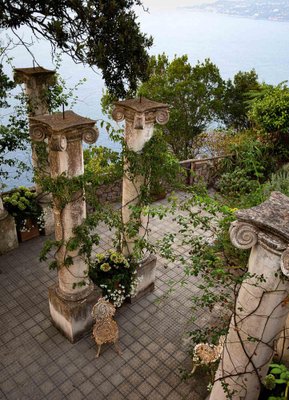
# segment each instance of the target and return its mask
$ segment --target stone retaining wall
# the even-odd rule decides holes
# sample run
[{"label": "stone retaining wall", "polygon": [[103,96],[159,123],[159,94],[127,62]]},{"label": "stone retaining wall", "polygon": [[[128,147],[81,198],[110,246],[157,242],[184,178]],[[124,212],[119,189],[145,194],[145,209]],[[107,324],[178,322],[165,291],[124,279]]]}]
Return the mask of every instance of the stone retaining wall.
[{"label": "stone retaining wall", "polygon": [[96,191],[96,195],[98,199],[98,201],[102,204],[111,202],[111,203],[119,201],[121,199],[122,189],[122,180],[118,180],[118,181],[111,183],[101,185]]}]

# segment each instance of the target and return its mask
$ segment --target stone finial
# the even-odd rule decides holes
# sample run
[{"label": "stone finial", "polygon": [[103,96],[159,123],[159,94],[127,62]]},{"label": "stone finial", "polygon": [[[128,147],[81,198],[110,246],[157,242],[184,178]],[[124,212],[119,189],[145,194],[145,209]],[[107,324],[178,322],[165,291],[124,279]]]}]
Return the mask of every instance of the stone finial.
[{"label": "stone finial", "polygon": [[90,144],[94,143],[97,139],[99,135],[98,129],[94,127],[96,121],[82,117],[71,111],[67,111],[64,113],[58,113],[50,115],[43,115],[36,117],[30,117],[30,136],[33,141],[43,141],[46,137],[50,138],[50,146],[53,151],[62,151],[66,150],[67,142],[75,140],[82,140],[87,143]]},{"label": "stone finial", "polygon": [[114,103],[115,107],[112,113],[112,117],[116,122],[120,122],[125,119],[129,122],[133,123],[133,129],[144,129],[145,123],[157,123],[162,125],[167,123],[169,119],[169,114],[168,105],[163,103],[156,102],[143,97],[135,99],[131,99]]},{"label": "stone finial", "polygon": [[38,83],[47,84],[52,84],[54,83],[56,79],[55,75],[56,71],[54,70],[49,70],[42,67],[33,67],[31,68],[15,68],[14,71],[14,79],[16,83],[24,83],[28,85],[31,85],[33,81]]}]

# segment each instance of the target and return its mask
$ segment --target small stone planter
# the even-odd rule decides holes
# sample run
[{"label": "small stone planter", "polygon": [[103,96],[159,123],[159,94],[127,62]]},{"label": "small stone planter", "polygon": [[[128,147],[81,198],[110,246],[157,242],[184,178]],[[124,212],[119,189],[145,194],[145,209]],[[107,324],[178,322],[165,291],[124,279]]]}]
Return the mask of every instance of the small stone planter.
[{"label": "small stone planter", "polygon": [[140,278],[140,282],[139,282],[135,296],[128,299],[128,303],[135,303],[139,299],[149,293],[154,291],[155,282],[156,268],[156,263],[157,259],[155,255],[149,253],[139,264],[137,271],[137,277]]}]

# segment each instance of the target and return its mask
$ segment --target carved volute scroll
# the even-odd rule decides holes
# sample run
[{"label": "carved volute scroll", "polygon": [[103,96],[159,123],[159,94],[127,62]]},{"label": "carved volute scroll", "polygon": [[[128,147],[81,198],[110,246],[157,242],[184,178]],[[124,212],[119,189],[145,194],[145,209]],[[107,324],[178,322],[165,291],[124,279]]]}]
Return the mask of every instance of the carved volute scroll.
[{"label": "carved volute scroll", "polygon": [[229,234],[230,232],[230,237],[232,244],[236,247],[240,249],[249,249],[253,247],[258,241],[258,229],[257,229],[253,226],[249,224],[236,221],[231,224]]},{"label": "carved volute scroll", "polygon": [[163,125],[167,123],[169,119],[169,114],[168,110],[164,109],[165,110],[161,110],[156,113],[156,122],[161,125]]},{"label": "carved volute scroll", "polygon": [[116,122],[120,122],[124,120],[125,117],[124,110],[122,107],[116,107],[112,112],[112,117]]},{"label": "carved volute scroll", "polygon": [[83,133],[82,136],[83,141],[88,144],[92,144],[96,142],[99,136],[99,132],[97,128],[86,128]]},{"label": "carved volute scroll", "polygon": [[281,270],[284,275],[288,277],[289,277],[289,248],[287,248],[283,253],[281,257]]},{"label": "carved volute scroll", "polygon": [[31,123],[30,128],[30,134],[31,140],[36,142],[40,142],[44,141],[46,137],[45,128],[40,125],[32,125]]}]

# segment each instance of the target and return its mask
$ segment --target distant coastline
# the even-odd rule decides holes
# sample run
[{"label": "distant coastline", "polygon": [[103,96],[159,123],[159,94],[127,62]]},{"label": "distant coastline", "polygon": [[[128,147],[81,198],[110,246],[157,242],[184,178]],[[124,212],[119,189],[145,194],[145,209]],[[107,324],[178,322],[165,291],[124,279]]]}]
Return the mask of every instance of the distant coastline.
[{"label": "distant coastline", "polygon": [[273,5],[269,0],[258,0],[254,1],[250,0],[240,0],[236,1],[228,0],[215,0],[214,2],[205,0],[202,2],[193,6],[184,6],[179,8],[187,10],[194,11],[216,13],[231,16],[248,18],[258,20],[265,20],[277,22],[289,22],[289,3],[285,0],[275,0]]}]

